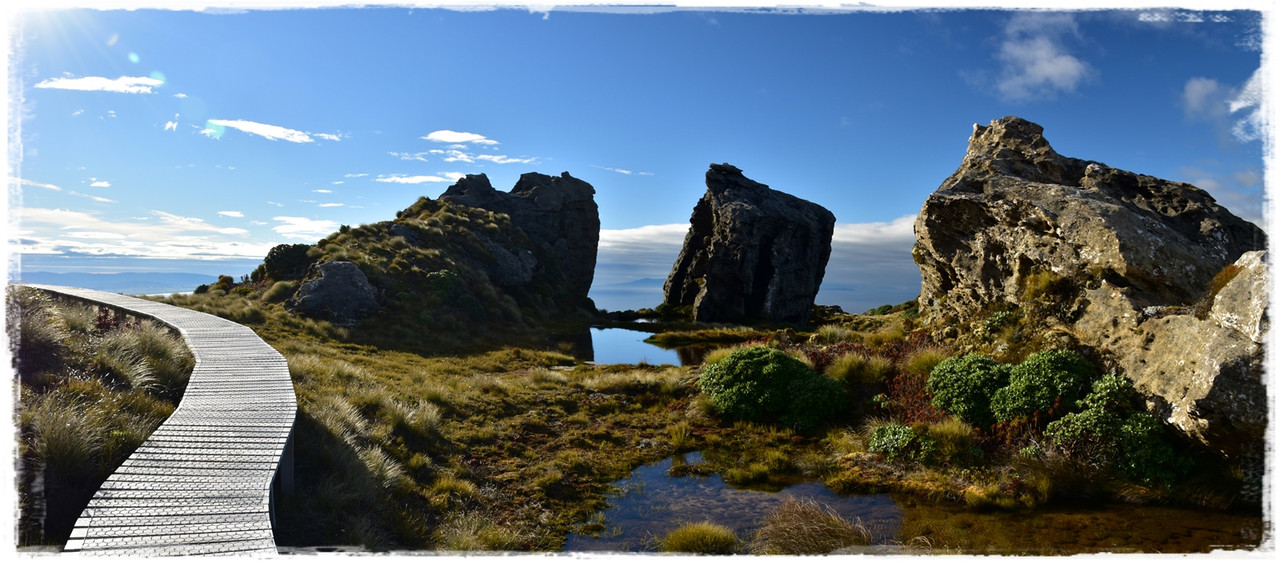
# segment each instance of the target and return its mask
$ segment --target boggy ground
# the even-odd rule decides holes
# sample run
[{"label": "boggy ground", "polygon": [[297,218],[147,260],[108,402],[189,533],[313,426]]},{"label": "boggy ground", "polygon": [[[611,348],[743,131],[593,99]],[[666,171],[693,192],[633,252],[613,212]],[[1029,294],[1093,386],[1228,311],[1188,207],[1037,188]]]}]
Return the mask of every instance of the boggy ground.
[{"label": "boggy ground", "polygon": [[[1024,459],[1015,453],[1026,445],[1008,433],[980,431],[932,408],[925,382],[932,367],[954,353],[912,330],[915,314],[910,305],[880,310],[884,314],[839,316],[815,331],[770,330],[742,346],[764,345],[783,350],[846,388],[845,407],[817,428],[803,433],[767,420],[722,420],[697,384],[701,367],[583,365],[556,349],[503,348],[452,354],[350,336],[352,330],[289,315],[267,289],[169,298],[170,302],[245,322],[288,359],[301,406],[296,436],[295,494],[277,499],[277,541],[283,546],[343,545],[372,550],[419,550],[558,551],[570,531],[593,533],[593,516],[605,508],[611,485],[635,468],[684,451],[701,451],[704,463],[675,469],[719,474],[731,485],[772,490],[800,480],[820,480],[839,492],[892,492],[910,501],[956,505],[975,510],[1025,510],[1065,501],[1187,502],[1214,508],[1231,507],[1241,484],[1230,468],[1203,462],[1200,472],[1171,486],[1134,485],[1053,454]],[[871,443],[876,428],[896,422],[932,438],[936,449],[929,459],[891,456]],[[979,548],[956,532],[905,528],[903,532],[934,536],[933,548]],[[707,356],[707,365],[724,357],[729,349]]]}]

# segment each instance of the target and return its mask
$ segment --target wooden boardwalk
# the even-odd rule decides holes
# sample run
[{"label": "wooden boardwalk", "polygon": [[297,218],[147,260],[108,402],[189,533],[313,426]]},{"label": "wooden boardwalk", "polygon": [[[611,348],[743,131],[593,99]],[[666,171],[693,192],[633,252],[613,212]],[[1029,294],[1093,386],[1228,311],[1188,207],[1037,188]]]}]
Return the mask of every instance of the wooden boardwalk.
[{"label": "wooden boardwalk", "polygon": [[80,516],[63,551],[99,555],[151,556],[220,554],[243,555],[276,555],[273,533],[273,482],[288,492],[292,485],[291,435],[298,405],[285,359],[245,326],[208,314],[136,298],[92,290],[28,284],[51,294],[109,307],[132,315],[155,319],[179,331],[197,360],[181,401],[171,416],[107,479]]}]

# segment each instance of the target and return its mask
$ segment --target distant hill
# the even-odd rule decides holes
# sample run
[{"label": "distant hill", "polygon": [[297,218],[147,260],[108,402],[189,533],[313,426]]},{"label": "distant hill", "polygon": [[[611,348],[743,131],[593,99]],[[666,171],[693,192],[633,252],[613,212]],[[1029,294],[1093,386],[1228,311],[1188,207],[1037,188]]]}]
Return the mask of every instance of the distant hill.
[{"label": "distant hill", "polygon": [[185,273],[132,272],[112,273],[102,273],[22,271],[15,273],[16,282],[72,286],[131,295],[160,294],[168,294],[193,291],[198,285],[215,283],[218,279],[216,275]]}]

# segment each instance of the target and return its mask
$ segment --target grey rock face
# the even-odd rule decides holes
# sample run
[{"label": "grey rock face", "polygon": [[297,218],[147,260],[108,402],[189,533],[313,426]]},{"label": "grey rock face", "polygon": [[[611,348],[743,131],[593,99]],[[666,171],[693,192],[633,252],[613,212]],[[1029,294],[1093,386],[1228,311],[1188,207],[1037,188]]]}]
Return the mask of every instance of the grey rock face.
[{"label": "grey rock face", "polygon": [[692,306],[694,320],[706,322],[734,322],[758,319],[797,324],[806,323],[830,256],[835,217],[830,211],[814,203],[777,191],[745,177],[739,169],[728,164],[712,164],[706,175],[707,191],[695,206],[682,250],[664,286],[664,303],[674,306]]},{"label": "grey rock face", "polygon": [[314,265],[293,297],[286,301],[285,306],[290,312],[327,320],[338,325],[350,325],[370,316],[378,311],[377,293],[357,264],[346,261],[329,261]]},{"label": "grey rock face", "polygon": [[915,223],[917,241],[913,253],[923,275],[921,306],[945,315],[968,315],[995,301],[1016,302],[1028,276],[1040,269],[1066,276],[1079,272],[1104,273],[1110,278],[1122,279],[1151,304],[1189,304],[1197,298],[1215,274],[1245,252],[1265,248],[1265,233],[1217,204],[1209,194],[1193,186],[1110,168],[1103,164],[1060,156],[1050,147],[1040,126],[1015,117],[1004,117],[985,127],[975,125],[968,152],[959,168],[926,201]]},{"label": "grey rock face", "polygon": [[[925,203],[915,225],[917,240],[913,253],[923,275],[920,304],[938,326],[979,318],[994,308],[1021,305],[1030,277],[1047,271],[1064,278],[1093,280],[1082,286],[1077,309],[1053,320],[1082,343],[1099,351],[1147,397],[1150,409],[1189,437],[1228,455],[1254,454],[1262,444],[1267,412],[1261,368],[1268,296],[1263,231],[1218,205],[1209,194],[1191,185],[1158,179],[1058,155],[1051,149],[1039,126],[1013,116],[975,127],[964,162]],[[1241,272],[1218,292],[1207,315],[1198,318],[1188,306],[1201,299],[1214,276],[1233,263]]]},{"label": "grey rock face", "polygon": [[566,172],[557,177],[536,173],[524,173],[509,194],[494,189],[484,174],[466,176],[447,189],[437,200],[508,214],[514,225],[521,229],[540,250],[537,256],[494,251],[501,263],[502,279],[494,282],[504,285],[521,284],[544,271],[560,272],[568,282],[568,298],[577,303],[585,302],[593,280],[598,248],[600,225],[598,207],[594,200],[594,188],[587,182],[574,178]]}]

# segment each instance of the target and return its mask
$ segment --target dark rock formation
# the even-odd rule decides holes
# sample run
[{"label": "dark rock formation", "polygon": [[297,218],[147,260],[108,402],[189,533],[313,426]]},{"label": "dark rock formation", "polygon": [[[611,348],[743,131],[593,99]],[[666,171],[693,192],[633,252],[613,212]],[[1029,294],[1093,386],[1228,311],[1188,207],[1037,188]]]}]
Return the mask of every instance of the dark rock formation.
[{"label": "dark rock formation", "polygon": [[568,281],[566,289],[569,301],[578,305],[585,302],[593,280],[597,256],[600,226],[598,207],[594,200],[594,189],[590,184],[572,177],[566,172],[557,177],[536,173],[524,173],[509,194],[494,189],[484,174],[466,176],[447,189],[437,200],[507,214],[513,224],[524,232],[540,251],[536,257],[494,249],[499,265],[495,284],[514,285],[525,283],[544,272],[556,273]]},{"label": "dark rock formation", "polygon": [[805,324],[822,281],[830,254],[835,216],[820,205],[775,190],[744,177],[741,170],[728,164],[712,164],[706,175],[707,191],[694,208],[684,246],[664,286],[664,304],[677,307],[692,306],[693,320],[707,322],[735,322],[755,320]]},{"label": "dark rock formation", "polygon": [[[1106,358],[1147,396],[1152,410],[1188,436],[1230,455],[1260,444],[1267,408],[1259,371],[1266,296],[1265,267],[1259,254],[1245,254],[1266,247],[1265,232],[1218,205],[1209,194],[1191,185],[1113,169],[1103,164],[1060,156],[1048,145],[1040,126],[1012,116],[975,127],[963,163],[926,201],[915,223],[917,241],[912,253],[922,272],[921,308],[946,335],[973,333],[994,310],[1036,307],[1035,294],[1046,290],[1045,279],[1053,279],[1064,305],[1045,313],[1047,326]],[[1239,259],[1244,272],[1220,291],[1207,317],[1196,316],[1190,306],[1201,299],[1214,276]]]},{"label": "dark rock formation", "polygon": [[351,325],[379,311],[377,292],[357,265],[348,261],[329,261],[313,265],[296,293],[285,303],[286,309],[293,313],[324,319],[338,325]]}]

